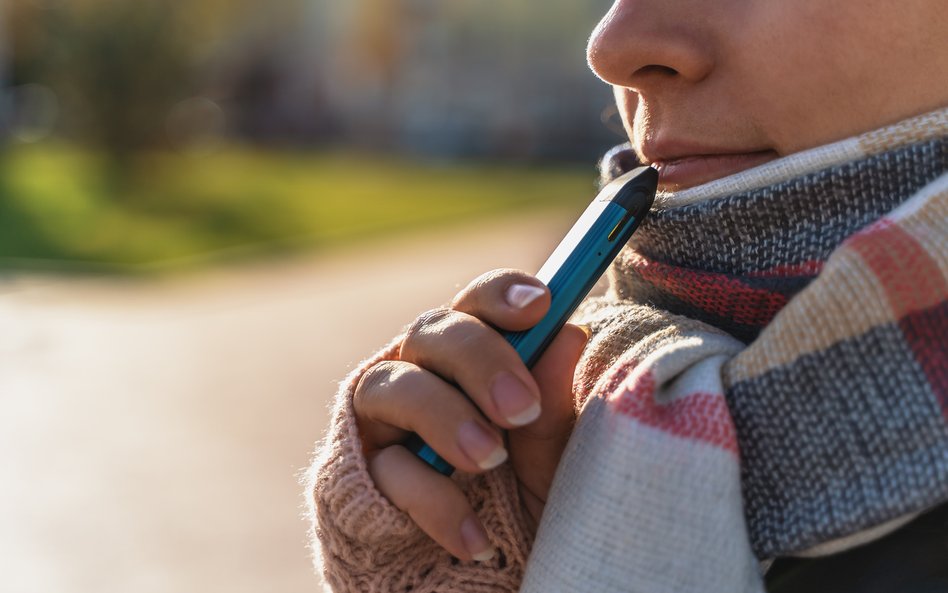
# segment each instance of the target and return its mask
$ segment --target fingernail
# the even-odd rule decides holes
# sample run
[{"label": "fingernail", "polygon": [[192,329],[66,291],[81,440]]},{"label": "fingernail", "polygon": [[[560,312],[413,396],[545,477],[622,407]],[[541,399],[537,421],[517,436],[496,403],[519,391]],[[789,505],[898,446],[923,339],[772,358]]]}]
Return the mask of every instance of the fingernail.
[{"label": "fingernail", "polygon": [[505,372],[498,375],[494,380],[490,389],[491,395],[501,414],[512,424],[516,426],[520,426],[531,423],[538,418],[541,412],[540,403],[528,390],[524,384],[511,374]]},{"label": "fingernail", "polygon": [[544,294],[545,291],[541,288],[536,286],[524,284],[513,284],[507,289],[505,297],[509,305],[515,308],[521,309],[526,307],[531,303]]},{"label": "fingernail", "polygon": [[583,331],[586,336],[587,340],[592,337],[592,331],[590,326],[586,324],[578,324],[577,327]]},{"label": "fingernail", "polygon": [[469,420],[460,425],[458,432],[458,443],[463,450],[482,470],[490,470],[500,465],[507,459],[508,455],[502,444],[498,443],[497,439],[479,424],[475,421]]},{"label": "fingernail", "polygon": [[495,551],[489,540],[487,535],[476,516],[472,514],[463,521],[460,529],[462,541],[474,560],[481,562],[488,561],[494,557]]}]

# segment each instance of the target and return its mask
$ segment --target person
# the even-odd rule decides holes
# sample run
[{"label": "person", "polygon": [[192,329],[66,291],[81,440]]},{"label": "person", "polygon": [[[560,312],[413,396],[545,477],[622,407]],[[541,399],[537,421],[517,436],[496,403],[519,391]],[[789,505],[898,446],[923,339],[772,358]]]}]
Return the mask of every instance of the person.
[{"label": "person", "polygon": [[[318,446],[308,480],[318,563],[334,591],[948,591],[948,375],[948,205],[948,4],[941,0],[880,1],[766,0],[616,0],[590,37],[587,59],[593,72],[612,87],[630,142],[606,155],[601,168],[607,180],[641,161],[660,170],[660,192],[652,212],[612,268],[608,294],[588,300],[531,372],[494,329],[526,329],[540,320],[549,304],[547,287],[523,271],[497,270],[472,281],[449,305],[423,314],[341,384],[330,432]],[[439,474],[399,444],[414,431],[459,470],[451,479]]]}]

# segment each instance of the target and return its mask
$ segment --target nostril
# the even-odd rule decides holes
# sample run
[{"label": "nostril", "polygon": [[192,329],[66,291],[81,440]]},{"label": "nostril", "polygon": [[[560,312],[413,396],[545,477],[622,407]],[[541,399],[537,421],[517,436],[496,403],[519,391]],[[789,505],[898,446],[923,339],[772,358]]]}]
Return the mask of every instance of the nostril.
[{"label": "nostril", "polygon": [[659,65],[648,65],[638,69],[635,74],[638,75],[667,76],[674,76],[678,74],[678,71],[670,67]]}]

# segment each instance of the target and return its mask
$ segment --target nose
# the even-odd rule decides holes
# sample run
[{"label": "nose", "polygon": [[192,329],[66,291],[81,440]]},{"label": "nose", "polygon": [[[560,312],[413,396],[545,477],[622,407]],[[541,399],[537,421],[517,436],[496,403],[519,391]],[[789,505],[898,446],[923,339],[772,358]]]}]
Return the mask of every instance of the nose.
[{"label": "nose", "polygon": [[591,35],[587,48],[587,59],[590,67],[599,78],[613,85],[646,92],[649,85],[671,78],[677,78],[692,82],[699,82],[708,76],[714,67],[709,31],[703,30],[701,2],[692,2],[688,0],[616,0]]}]

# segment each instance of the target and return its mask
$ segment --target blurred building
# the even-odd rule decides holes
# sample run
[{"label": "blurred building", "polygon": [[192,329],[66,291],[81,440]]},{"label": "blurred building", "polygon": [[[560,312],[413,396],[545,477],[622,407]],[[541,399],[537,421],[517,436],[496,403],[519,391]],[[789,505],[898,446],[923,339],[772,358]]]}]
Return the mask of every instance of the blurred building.
[{"label": "blurred building", "polygon": [[[118,150],[149,144],[172,112],[177,120],[200,123],[201,113],[181,118],[182,106],[206,105],[187,100],[208,98],[226,114],[226,134],[237,139],[273,145],[315,145],[338,144],[447,158],[482,157],[591,161],[622,137],[602,123],[602,113],[613,103],[607,85],[596,79],[585,64],[585,39],[611,2],[560,0],[275,0],[267,4],[245,0],[200,0],[184,4],[163,0],[131,4],[126,0],[17,0],[14,5],[13,86],[39,82],[61,100],[62,112],[58,128],[79,141],[99,141],[95,133],[114,126]],[[3,19],[0,14],[0,76],[4,68]]]},{"label": "blurred building", "polygon": [[451,156],[474,155],[590,160],[619,138],[601,122],[601,113],[613,102],[607,86],[592,75],[585,62],[585,39],[609,4],[603,1],[580,3],[569,0],[525,0],[509,1],[455,0],[446,3],[429,0],[355,0],[344,3],[322,0],[312,5],[311,24],[323,46],[318,50],[320,79],[329,109],[333,110],[341,134],[354,142],[377,143],[418,153]]},{"label": "blurred building", "polygon": [[[585,61],[585,40],[609,2],[578,3],[567,0],[519,0],[512,2],[405,0],[316,0],[304,4],[300,28],[285,38],[279,58],[243,70],[242,103],[257,94],[252,118],[271,118],[280,109],[301,112],[289,117],[292,128],[356,146],[450,158],[467,156],[590,161],[621,137],[602,122],[602,115],[613,102],[608,88],[589,71]],[[260,104],[261,95],[269,96],[273,109]],[[254,134],[254,124],[247,124],[244,131]]]}]

